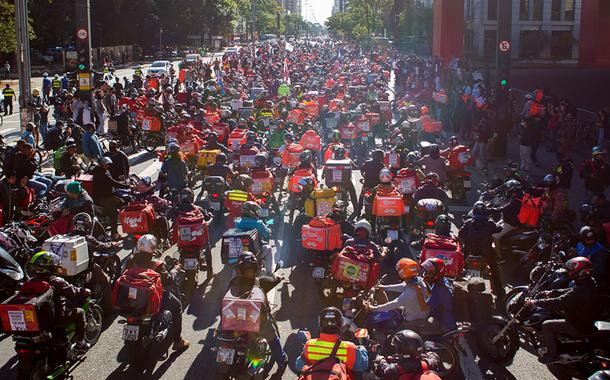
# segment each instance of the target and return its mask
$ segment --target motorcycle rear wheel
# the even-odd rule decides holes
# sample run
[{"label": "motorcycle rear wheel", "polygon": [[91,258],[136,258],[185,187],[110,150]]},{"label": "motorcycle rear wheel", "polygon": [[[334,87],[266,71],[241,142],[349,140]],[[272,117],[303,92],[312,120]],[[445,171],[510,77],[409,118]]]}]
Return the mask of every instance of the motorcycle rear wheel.
[{"label": "motorcycle rear wheel", "polygon": [[34,355],[36,356],[26,357],[28,358],[20,357],[17,367],[17,373],[16,380],[42,380],[46,379],[47,374],[48,370],[47,365],[47,361],[48,359],[41,355]]},{"label": "motorcycle rear wheel", "polygon": [[519,338],[516,329],[512,328],[508,328],[499,340],[494,344],[491,340],[504,328],[503,324],[491,322],[480,328],[477,332],[477,338],[479,347],[484,355],[489,361],[505,366],[511,365],[519,347]]},{"label": "motorcycle rear wheel", "polygon": [[438,376],[444,379],[446,378],[450,378],[454,373],[460,369],[460,365],[458,353],[455,349],[450,343],[442,341],[434,341],[434,348],[430,350],[434,352],[439,356],[440,360],[440,368],[436,372]]},{"label": "motorcycle rear wheel", "polygon": [[113,284],[121,275],[122,274],[121,269],[121,262],[118,256],[114,256],[108,260],[104,269],[104,272],[108,275],[110,283]]}]

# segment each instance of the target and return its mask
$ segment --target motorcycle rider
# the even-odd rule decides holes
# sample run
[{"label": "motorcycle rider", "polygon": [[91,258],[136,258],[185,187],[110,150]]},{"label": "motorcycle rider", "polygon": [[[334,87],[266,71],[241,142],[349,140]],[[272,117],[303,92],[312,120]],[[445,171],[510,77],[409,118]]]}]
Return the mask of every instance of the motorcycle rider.
[{"label": "motorcycle rider", "polygon": [[83,189],[80,182],[76,181],[72,181],[66,185],[66,196],[60,206],[62,216],[66,216],[70,214],[75,215],[79,213],[86,213],[92,217],[95,215],[94,206],[94,202],[90,195]]},{"label": "motorcycle rider", "polygon": [[88,349],[90,346],[85,340],[86,319],[84,309],[77,307],[69,309],[66,305],[68,300],[75,300],[79,298],[91,296],[91,292],[89,289],[76,287],[72,285],[60,276],[62,271],[60,258],[53,253],[45,251],[40,251],[31,258],[28,264],[28,273],[32,276],[27,283],[46,282],[53,288],[53,300],[55,307],[55,325],[60,326],[66,326],[73,323],[75,324],[74,344],[73,348],[80,351]]},{"label": "motorcycle rider", "polygon": [[515,180],[509,180],[504,185],[509,202],[504,206],[498,209],[490,209],[490,211],[500,211],[502,214],[501,230],[493,235],[494,243],[497,256],[501,258],[501,238],[521,225],[518,216],[521,209],[523,196],[524,195],[521,183]]},{"label": "motorcycle rider", "polygon": [[164,174],[169,189],[173,189],[182,190],[188,186],[188,182],[187,178],[188,174],[188,167],[181,154],[179,145],[177,143],[173,143],[168,146],[168,154],[161,167],[161,173]]},{"label": "motorcycle rider", "polygon": [[[236,276],[231,279],[228,288],[233,289],[233,294],[245,294],[251,291],[254,286],[259,286],[266,294],[279,284],[283,279],[270,273],[263,276],[256,276],[259,267],[258,260],[252,252],[246,251],[240,254],[236,266]],[[260,334],[269,344],[271,351],[271,358],[276,363],[278,368],[272,378],[277,380],[281,379],[288,363],[288,358],[282,346],[280,339],[280,335],[277,323],[270,311],[268,299],[262,311]]]},{"label": "motorcycle rider", "polygon": [[433,380],[440,379],[435,373],[430,371],[440,367],[441,363],[439,356],[433,351],[425,352],[426,347],[421,336],[414,331],[405,329],[398,332],[393,335],[390,342],[396,353],[397,357],[390,357],[378,356],[375,361],[375,375],[379,377],[383,380],[399,380],[404,378]]},{"label": "motorcycle rider", "polygon": [[606,282],[606,275],[608,259],[608,251],[600,242],[599,243],[593,230],[590,226],[583,226],[580,231],[580,242],[577,243],[576,248],[576,252],[578,256],[587,258],[592,263],[592,275],[596,282],[600,286]]},{"label": "motorcycle rider", "polygon": [[440,183],[442,184],[446,183],[447,178],[446,171],[446,164],[444,159],[440,155],[440,150],[437,144],[430,145],[430,150],[429,154],[425,156],[418,160],[418,164],[423,166],[426,172],[433,172],[437,174]]},{"label": "motorcycle rider", "polygon": [[557,155],[558,164],[555,168],[553,174],[558,177],[559,182],[559,186],[567,190],[570,190],[573,175],[574,167],[574,162],[570,159],[566,157],[564,153],[559,152]]},{"label": "motorcycle rider", "polygon": [[446,206],[449,201],[448,194],[440,188],[439,177],[438,173],[432,172],[427,172],[426,177],[425,184],[416,191],[413,196],[413,204],[417,204],[418,201],[422,199],[436,199],[442,201]]},{"label": "motorcycle rider", "polygon": [[315,176],[317,181],[317,171],[313,163],[313,157],[311,151],[305,150],[300,154],[299,159],[300,163],[297,167],[290,170],[287,176],[291,177],[297,170],[307,170],[311,172]]},{"label": "motorcycle rider", "polygon": [[264,273],[272,273],[273,260],[272,247],[264,243],[268,243],[271,236],[271,232],[265,223],[261,218],[261,212],[262,208],[256,202],[248,201],[241,206],[241,217],[235,219],[235,228],[242,230],[247,230],[256,229],[263,244],[262,249],[263,264]]},{"label": "motorcycle rider", "polygon": [[221,150],[221,152],[225,154],[229,153],[229,149],[224,145],[218,141],[218,135],[216,132],[212,131],[207,136],[207,142],[204,148],[206,150]]},{"label": "motorcycle rider", "polygon": [[296,360],[295,365],[297,372],[304,374],[311,373],[308,371],[303,371],[304,367],[315,370],[315,363],[330,357],[334,347],[338,344],[339,346],[335,355],[340,362],[345,364],[348,373],[352,371],[357,372],[364,372],[368,367],[369,362],[368,353],[365,347],[357,346],[353,343],[348,341],[344,341],[340,340],[342,329],[343,315],[339,309],[335,307],[326,307],[320,313],[318,319],[318,324],[320,331],[320,337],[307,340],[300,355]]},{"label": "motorcycle rider", "polygon": [[229,183],[234,176],[235,176],[235,172],[226,164],[227,160],[227,157],[225,153],[219,153],[216,157],[216,163],[207,167],[208,172],[208,176],[219,176],[225,178]]},{"label": "motorcycle rider", "polygon": [[173,284],[173,276],[171,272],[167,270],[164,262],[153,258],[157,248],[157,240],[155,236],[150,234],[146,234],[139,238],[135,246],[133,257],[127,264],[127,268],[144,268],[151,269],[157,272],[160,276],[163,287],[163,297],[161,305],[161,309],[170,311],[172,316],[173,348],[176,352],[185,350],[190,346],[190,342],[182,337],[182,306],[180,301],[170,290]]},{"label": "motorcycle rider", "polygon": [[430,316],[432,320],[425,331],[419,331],[420,334],[441,335],[456,328],[456,319],[454,313],[453,287],[445,277],[446,266],[443,260],[437,257],[427,259],[421,264],[422,276],[430,289],[430,295],[427,300],[430,310]]},{"label": "motorcycle rider", "polygon": [[355,224],[347,219],[347,207],[343,201],[337,200],[333,206],[332,211],[325,216],[331,219],[336,223],[341,225],[341,231],[344,237],[344,241],[355,235]]},{"label": "motorcycle rider", "polygon": [[[352,203],[352,206],[354,210],[353,215],[354,217],[360,215],[360,210],[359,206],[358,197],[354,186],[351,177],[347,178],[342,178],[342,184],[348,192]],[[348,160],[352,169],[357,168],[355,164],[351,159],[347,157],[347,151],[342,147],[336,147],[333,153],[333,160]],[[327,174],[325,170],[322,175]],[[329,180],[325,177],[323,177],[324,180]]]},{"label": "motorcycle rider", "polygon": [[124,203],[122,199],[113,194],[113,190],[117,188],[124,189],[130,188],[130,185],[119,182],[112,177],[109,171],[113,161],[107,157],[103,157],[99,161],[99,165],[93,171],[93,198],[96,204],[104,208],[104,214],[110,218],[110,222],[111,232],[113,240],[117,240],[122,237],[118,232],[118,211]]},{"label": "motorcycle rider", "polygon": [[[542,298],[534,299],[526,299],[525,306],[532,308],[536,307],[560,313],[566,317],[562,319],[552,319],[544,321],[542,325],[543,340],[547,351],[538,359],[542,364],[549,364],[558,360],[558,350],[556,336],[560,334],[575,338],[583,337],[596,331],[594,324],[598,315],[598,288],[593,277],[593,265],[587,257],[577,257],[567,261],[565,265],[568,270],[569,277],[573,282],[573,286],[565,289],[556,289],[542,292]],[[544,352],[544,348],[539,351]]]},{"label": "motorcycle rider", "polygon": [[418,275],[419,271],[418,265],[414,260],[407,258],[402,258],[397,263],[395,267],[399,277],[403,282],[398,284],[390,285],[378,285],[379,289],[386,291],[402,293],[398,297],[384,304],[380,305],[374,306],[367,302],[363,305],[368,312],[381,312],[402,309],[403,326],[409,326],[408,328],[418,331],[419,328],[428,324],[427,319],[429,315],[429,307],[426,301],[428,295],[425,283]]},{"label": "motorcycle rider", "polygon": [[568,191],[566,188],[559,186],[559,178],[553,174],[549,174],[544,177],[543,182],[544,187],[546,190],[543,196],[544,201],[543,204],[543,215],[549,219],[551,223],[551,227],[553,228],[557,227],[558,223],[563,216],[568,206]]},{"label": "motorcycle rider", "polygon": [[604,149],[596,146],[592,148],[592,158],[585,161],[581,164],[580,171],[580,177],[584,179],[587,196],[596,193],[603,193],[610,182],[610,166],[605,160],[605,155],[606,153]]},{"label": "motorcycle rider", "polygon": [[492,248],[494,236],[501,232],[502,228],[495,223],[490,217],[485,203],[481,201],[477,201],[473,206],[473,218],[468,219],[460,229],[458,235],[460,239],[464,244],[465,256],[472,255],[482,255],[485,259],[490,269],[491,275],[491,285],[493,293],[500,299],[504,299],[505,293],[500,274],[497,257]]},{"label": "motorcycle rider", "polygon": [[[451,237],[451,220],[448,215],[442,214],[436,217],[435,224],[435,230],[434,234],[440,236]],[[414,248],[418,250],[422,249],[425,242],[426,236],[409,244]]]},{"label": "motorcycle rider", "polygon": [[68,139],[66,142],[66,149],[62,154],[60,160],[60,170],[63,175],[70,178],[79,174],[82,170],[81,163],[80,159],[77,154],[77,145],[73,139]]},{"label": "motorcycle rider", "polygon": [[348,239],[345,243],[345,247],[361,248],[363,249],[372,250],[374,256],[369,259],[380,261],[386,257],[387,251],[387,247],[383,247],[380,249],[378,245],[370,239],[371,232],[372,228],[370,223],[366,219],[362,219],[355,223],[354,228],[354,233],[353,237]]},{"label": "motorcycle rider", "polygon": [[241,208],[244,203],[248,201],[256,202],[256,199],[251,191],[253,181],[251,176],[243,174],[241,174],[234,179],[231,184],[232,188],[231,190],[227,191],[225,201],[225,207],[230,211],[225,221],[225,226],[230,229],[234,224],[234,218],[241,216]]}]

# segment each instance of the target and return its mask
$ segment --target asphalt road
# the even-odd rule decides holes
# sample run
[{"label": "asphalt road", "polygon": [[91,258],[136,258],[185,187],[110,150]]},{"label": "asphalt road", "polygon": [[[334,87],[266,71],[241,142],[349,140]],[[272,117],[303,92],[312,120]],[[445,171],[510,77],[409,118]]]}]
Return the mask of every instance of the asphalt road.
[{"label": "asphalt road", "polygon": [[[225,228],[216,224],[210,229],[214,244],[213,257],[215,275],[211,282],[201,283],[198,289],[192,296],[183,313],[183,336],[191,341],[191,347],[179,355],[171,351],[150,362],[150,369],[133,368],[125,364],[126,354],[122,348],[120,317],[106,316],[103,333],[99,341],[87,354],[84,360],[73,369],[72,376],[76,379],[215,379],[215,353],[210,350],[216,344],[213,336],[214,328],[219,324],[219,307],[232,272],[220,264],[220,246],[218,242]],[[322,306],[315,289],[310,267],[302,264],[289,227],[279,224],[275,233],[275,262],[283,261],[287,267],[279,271],[286,279],[269,297],[279,324],[282,341],[289,356],[291,364],[282,379],[297,379],[292,364],[301,351],[294,334],[303,327],[317,333],[317,315]],[[476,379],[530,379],[545,380],[554,378],[545,367],[537,363],[536,357],[521,348],[518,353],[513,364],[507,368],[494,368],[476,358],[476,347],[466,346],[460,354],[464,375],[455,378]],[[0,340],[0,379],[14,379],[17,362],[12,339],[4,335]],[[133,172],[141,176],[149,175],[156,179],[160,165],[154,154],[142,152],[129,157]],[[5,123],[0,132],[11,140],[18,138],[17,115],[5,118]],[[466,207],[457,205],[450,208],[454,220],[459,220]],[[474,172],[473,182],[475,186],[483,180],[481,172]],[[132,74],[132,69],[117,70],[119,77]],[[121,256],[124,260],[129,254],[129,250],[122,250]],[[502,167],[503,161],[492,163],[492,167]],[[542,159],[550,162],[551,158],[547,153]],[[475,201],[473,191],[469,204]],[[167,252],[172,255],[175,249]]]}]

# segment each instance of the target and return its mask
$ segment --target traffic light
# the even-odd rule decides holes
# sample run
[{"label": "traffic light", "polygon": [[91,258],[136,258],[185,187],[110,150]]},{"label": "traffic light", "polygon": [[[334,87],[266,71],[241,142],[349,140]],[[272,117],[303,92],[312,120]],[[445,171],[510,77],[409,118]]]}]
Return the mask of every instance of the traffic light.
[{"label": "traffic light", "polygon": [[91,48],[90,21],[90,0],[75,0],[76,51],[77,53],[77,63],[76,67],[77,75],[77,87],[80,93],[81,99],[91,100],[91,91],[93,87],[91,72],[92,72]]},{"label": "traffic light", "polygon": [[91,71],[91,59],[88,48],[80,46],[77,51],[78,57],[78,62],[77,66],[78,72],[82,73]]}]

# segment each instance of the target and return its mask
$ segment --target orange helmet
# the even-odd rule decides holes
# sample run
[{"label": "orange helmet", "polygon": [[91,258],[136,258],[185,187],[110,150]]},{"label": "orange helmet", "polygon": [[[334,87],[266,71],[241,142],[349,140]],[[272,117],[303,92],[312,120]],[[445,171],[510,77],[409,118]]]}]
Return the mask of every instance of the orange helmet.
[{"label": "orange helmet", "polygon": [[414,260],[406,258],[401,258],[397,263],[395,268],[399,276],[403,280],[407,280],[417,276],[419,270],[418,265]]},{"label": "orange helmet", "polygon": [[429,108],[426,106],[422,106],[420,110],[420,113],[423,115],[429,114]]}]

